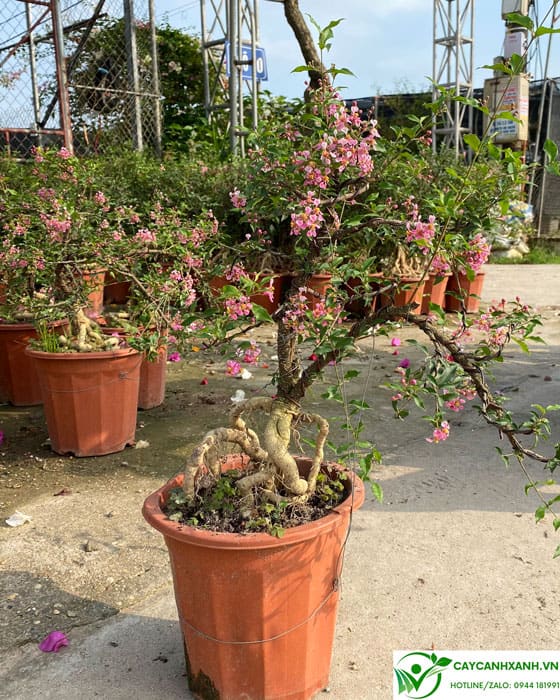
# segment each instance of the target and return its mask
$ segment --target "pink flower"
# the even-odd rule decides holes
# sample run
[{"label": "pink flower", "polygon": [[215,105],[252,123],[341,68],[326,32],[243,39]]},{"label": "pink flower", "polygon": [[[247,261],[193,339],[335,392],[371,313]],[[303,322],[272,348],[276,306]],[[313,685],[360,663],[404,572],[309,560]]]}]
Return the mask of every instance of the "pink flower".
[{"label": "pink flower", "polygon": [[248,316],[252,313],[252,303],[247,295],[242,295],[236,299],[234,298],[226,299],[225,302],[226,311],[230,320],[236,320],[241,317]]},{"label": "pink flower", "polygon": [[168,354],[168,358],[167,358],[169,362],[178,362],[181,360],[181,356],[179,352],[175,351]]},{"label": "pink flower", "polygon": [[464,407],[465,399],[461,398],[456,398],[451,400],[450,400],[445,403],[446,407],[455,412],[461,411]]},{"label": "pink flower", "polygon": [[240,363],[234,360],[228,360],[226,363],[226,374],[230,376],[236,376],[241,373],[242,369]]},{"label": "pink flower", "polygon": [[393,337],[391,340],[391,343],[390,343],[392,347],[399,347],[401,344],[401,339],[397,337]]},{"label": "pink flower", "polygon": [[406,369],[410,366],[410,360],[407,358],[403,358],[399,363],[398,367]]},{"label": "pink flower", "polygon": [[450,430],[448,421],[442,421],[440,427],[436,427],[433,431],[432,438],[426,438],[427,442],[438,444],[437,443],[444,441],[448,438]]},{"label": "pink flower", "polygon": [[235,208],[243,209],[246,205],[247,202],[246,197],[242,196],[238,188],[229,193],[230,200],[232,204]]},{"label": "pink flower", "polygon": [[53,631],[47,635],[39,645],[39,649],[44,652],[57,652],[64,646],[68,646],[68,640],[66,636],[63,632],[59,631]]}]

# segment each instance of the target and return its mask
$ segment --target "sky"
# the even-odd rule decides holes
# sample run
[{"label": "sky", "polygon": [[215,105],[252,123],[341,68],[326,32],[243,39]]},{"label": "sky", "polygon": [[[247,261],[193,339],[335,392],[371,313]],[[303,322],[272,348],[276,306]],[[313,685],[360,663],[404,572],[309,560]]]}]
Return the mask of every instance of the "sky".
[{"label": "sky", "polygon": [[[332,50],[325,58],[325,63],[350,69],[357,77],[341,76],[337,84],[345,87],[344,96],[350,98],[429,89],[433,58],[433,0],[346,0],[339,2],[320,0],[299,0],[302,13],[310,15],[322,26],[335,19],[345,19],[336,27]],[[290,72],[303,62],[298,46],[284,17],[282,3],[260,0],[260,45],[265,49],[269,79],[261,86],[275,95],[298,97],[303,94],[305,74]],[[473,0],[475,12],[474,49],[474,87],[482,87],[485,78],[491,77],[491,72],[481,66],[492,63],[494,58],[502,54],[505,31],[505,25],[501,17],[501,0]],[[157,20],[200,34],[200,0],[155,0]],[[548,37],[544,36],[534,54],[529,67],[534,79],[544,78]],[[560,76],[560,35],[552,38],[548,77]],[[536,0],[532,19],[545,17],[552,0]],[[458,0],[463,8],[466,0]]]}]

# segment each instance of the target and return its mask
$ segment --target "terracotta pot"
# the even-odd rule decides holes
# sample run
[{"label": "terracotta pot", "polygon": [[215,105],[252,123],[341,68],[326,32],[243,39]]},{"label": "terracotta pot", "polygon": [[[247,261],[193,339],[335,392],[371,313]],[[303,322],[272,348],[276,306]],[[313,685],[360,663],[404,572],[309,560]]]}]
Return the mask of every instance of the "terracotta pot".
[{"label": "terracotta pot", "polygon": [[[218,533],[191,528],[168,520],[161,510],[170,490],[183,482],[180,474],[145,500],[143,514],[147,521],[163,534],[169,550],[177,603],[184,641],[189,689],[203,700],[218,698],[230,700],[308,700],[318,691],[328,686],[329,672],[337,609],[342,552],[348,531],[351,511],[361,506],[364,499],[364,484],[355,476],[354,490],[336,510],[320,520],[289,529],[280,539],[263,533],[240,534]],[[242,468],[243,462],[239,456],[230,456],[226,468]],[[302,473],[309,469],[310,460],[302,459],[298,461]]]},{"label": "terracotta pot", "polygon": [[437,275],[434,273],[430,273],[425,279],[422,303],[421,308],[421,313],[425,314],[429,313],[429,303],[436,304],[443,309],[445,304],[445,294],[450,276],[450,272],[443,275]]},{"label": "terracotta pot", "polygon": [[105,275],[105,270],[99,270],[97,271],[82,272],[82,278],[87,284],[90,291],[87,297],[88,303],[84,311],[89,318],[95,318],[101,315],[103,308],[104,285]]},{"label": "terracotta pot", "polygon": [[[364,299],[364,286],[362,282],[359,278],[349,278],[345,284],[345,292],[349,295],[349,299],[345,305],[345,310],[349,311],[353,316],[362,317],[374,311],[377,307],[378,295],[373,296],[368,300]],[[372,292],[379,289],[379,276],[375,273],[368,276],[370,280],[369,285]]]},{"label": "terracotta pot", "polygon": [[394,292],[381,294],[380,297],[380,306],[389,306],[402,307],[412,303],[417,305],[408,312],[411,314],[417,314],[421,313],[422,302],[424,290],[424,281],[420,282],[420,278],[407,278],[403,277],[398,280],[398,287]]},{"label": "terracotta pot", "polygon": [[46,421],[52,448],[56,452],[62,454],[71,453],[78,457],[96,456],[122,451],[126,445],[134,444],[135,434],[141,354],[132,349],[122,349],[110,352],[72,353],[48,353],[27,348],[25,352],[33,360],[39,379]]},{"label": "terracotta pot", "polygon": [[140,369],[138,404],[139,409],[146,410],[157,407],[163,403],[165,396],[167,361],[167,345],[159,347],[157,360],[149,361],[144,357],[141,364]]},{"label": "terracotta pot", "polygon": [[309,305],[313,308],[319,303],[324,300],[331,286],[332,274],[315,274],[311,275],[307,282],[306,286],[316,294],[309,293],[305,293],[306,298],[308,299]]},{"label": "terracotta pot", "polygon": [[[16,406],[26,406],[39,405],[42,401],[39,381],[34,364],[30,357],[25,354],[25,350],[29,341],[37,339],[37,331],[33,324],[27,323],[18,323],[12,324],[0,323],[0,401],[7,401]],[[66,321],[52,323],[52,327],[60,327],[66,325]]]},{"label": "terracotta pot", "polygon": [[105,277],[103,292],[103,305],[125,305],[128,301],[131,285],[130,281],[121,281],[117,280],[111,275],[108,272]]},{"label": "terracotta pot", "polygon": [[[167,353],[168,349],[166,344],[159,346],[157,359],[150,361],[143,355],[140,370],[138,401],[137,407],[143,410],[147,410],[157,407],[163,403],[165,397],[167,362]],[[108,335],[117,335],[122,338],[126,338],[126,330],[122,328],[102,326],[102,333]]]},{"label": "terracotta pot", "polygon": [[465,274],[457,273],[453,273],[450,278],[447,287],[445,299],[445,307],[446,311],[455,312],[461,311],[464,305],[466,313],[476,313],[479,309],[480,301],[485,275],[484,271],[477,272],[474,280],[470,281]]},{"label": "terracotta pot", "polygon": [[[275,274],[271,276],[272,283],[271,287],[272,299],[269,294],[262,293],[258,293],[250,295],[250,301],[263,307],[271,314],[277,310],[281,301],[284,283],[288,276],[283,274]],[[236,286],[236,282],[227,280],[224,276],[212,277],[209,283],[212,294],[217,295],[222,288],[227,285]],[[250,275],[251,279],[255,279],[255,275]]]},{"label": "terracotta pot", "polygon": [[271,314],[277,311],[281,302],[285,282],[288,278],[288,276],[284,274],[276,274],[272,276],[271,281],[270,293],[262,293],[251,295],[250,299],[252,303],[257,304],[263,307]]}]

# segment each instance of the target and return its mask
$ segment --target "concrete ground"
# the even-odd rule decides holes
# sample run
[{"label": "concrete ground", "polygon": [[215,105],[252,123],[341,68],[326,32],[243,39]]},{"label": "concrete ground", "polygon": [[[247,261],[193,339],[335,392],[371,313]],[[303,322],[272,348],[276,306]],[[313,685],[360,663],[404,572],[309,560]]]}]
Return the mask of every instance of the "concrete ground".
[{"label": "concrete ground", "polygon": [[[0,408],[0,427],[8,437],[0,455],[0,697],[15,700],[89,700],[95,698],[149,700],[191,698],[184,675],[184,660],[163,539],[142,521],[140,510],[144,497],[180,468],[182,460],[202,428],[219,424],[234,389],[255,390],[269,381],[265,371],[246,383],[221,377],[219,361],[213,365],[198,361],[186,367],[170,367],[166,407],[139,415],[139,437],[150,443],[144,450],[130,449],[116,457],[87,460],[60,459],[47,449],[40,409]],[[382,506],[370,499],[355,516],[347,550],[329,693],[330,700],[383,700],[392,697],[392,651],[398,649],[560,649],[559,561],[551,558],[560,539],[549,520],[534,525],[535,495],[524,495],[525,476],[513,466],[506,470],[494,449],[499,437],[471,410],[454,418],[450,438],[445,445],[433,446],[426,443],[426,423],[416,419],[404,425],[393,420],[386,395],[375,402],[375,421],[368,419],[367,437],[377,440],[385,459],[377,474],[386,495]],[[496,387],[510,397],[510,408],[560,402],[560,277],[556,266],[489,266],[483,294],[484,301],[517,296],[542,310],[547,346],[537,346],[529,357],[513,349],[496,373]],[[373,390],[391,376],[396,360],[382,341],[373,351]],[[36,643],[53,628],[66,631],[70,645],[56,654],[43,654]],[[16,509],[32,516],[32,522],[18,528],[3,526],[4,518]],[[552,413],[553,442],[559,440],[560,420]],[[310,405],[321,406],[320,387],[310,395]],[[537,466],[531,468],[536,479],[545,478]],[[354,364],[370,362],[368,353]],[[208,376],[208,385],[200,386],[200,377]]]}]

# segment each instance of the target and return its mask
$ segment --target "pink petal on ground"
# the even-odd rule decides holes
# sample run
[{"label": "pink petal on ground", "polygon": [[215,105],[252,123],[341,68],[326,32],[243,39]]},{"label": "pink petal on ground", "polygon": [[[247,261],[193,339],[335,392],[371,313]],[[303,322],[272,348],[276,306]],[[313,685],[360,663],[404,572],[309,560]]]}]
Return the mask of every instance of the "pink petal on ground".
[{"label": "pink petal on ground", "polygon": [[52,631],[39,645],[39,649],[44,652],[57,652],[64,646],[68,646],[68,640],[66,636],[63,632],[59,631]]}]

